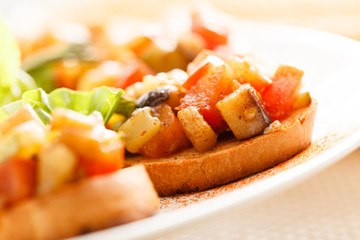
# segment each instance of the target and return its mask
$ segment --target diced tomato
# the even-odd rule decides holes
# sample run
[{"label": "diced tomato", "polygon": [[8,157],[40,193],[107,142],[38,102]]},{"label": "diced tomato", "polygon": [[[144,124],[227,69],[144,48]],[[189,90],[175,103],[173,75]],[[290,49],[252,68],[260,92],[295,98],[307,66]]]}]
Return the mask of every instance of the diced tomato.
[{"label": "diced tomato", "polygon": [[192,75],[207,63],[209,61],[205,61],[208,56],[213,55],[219,57],[215,51],[204,49],[193,59],[193,61],[188,64],[187,69],[187,73],[190,75]]},{"label": "diced tomato", "polygon": [[144,76],[147,75],[155,75],[154,71],[143,62],[140,60],[135,60],[137,61],[133,61],[127,65],[126,66],[123,73],[117,80],[115,84],[115,87],[124,89],[129,86],[137,82],[141,82],[142,81]]},{"label": "diced tomato", "polygon": [[142,36],[135,38],[125,45],[138,57],[140,57],[143,52],[153,43],[153,40],[146,36]]},{"label": "diced tomato", "polygon": [[55,64],[56,84],[57,87],[63,87],[71,89],[76,89],[77,82],[81,75],[91,68],[93,65],[89,63],[67,63],[63,61],[61,61]]},{"label": "diced tomato", "polygon": [[122,168],[123,167],[124,157],[125,152],[124,151],[124,145],[121,140],[116,142],[108,143],[102,143],[99,150],[95,150],[98,157],[91,156],[93,157],[86,156],[80,157],[80,165],[84,170],[85,174],[88,176],[92,176],[104,174],[108,173],[113,172]]},{"label": "diced tomato", "polygon": [[267,76],[261,74],[256,68],[246,61],[244,61],[241,57],[237,56],[232,56],[226,60],[226,62],[232,69],[234,73],[234,79],[238,80],[240,84],[247,83],[248,83],[255,88],[258,92],[262,92],[266,87],[270,85],[270,78],[269,80]]},{"label": "diced tomato", "polygon": [[92,130],[83,129],[74,127],[63,127],[61,130],[60,141],[66,145],[77,154],[80,160],[80,167],[85,172],[86,176],[90,176],[104,174],[115,171],[123,167],[124,157],[124,146],[122,141],[115,136],[115,132],[108,130],[101,126],[97,126]]},{"label": "diced tomato", "polygon": [[76,127],[84,129],[88,129],[90,130],[97,126],[102,125],[104,125],[104,121],[102,116],[100,112],[95,111],[93,112],[89,115],[85,115],[78,112],[76,112],[72,110],[61,108],[56,108],[52,113],[52,118],[50,122],[51,131],[52,130],[59,130],[65,127]]},{"label": "diced tomato", "polygon": [[148,156],[156,158],[166,156],[185,148],[191,146],[190,142],[186,137],[178,120],[172,110],[171,107],[165,104],[163,104],[154,108],[153,112],[156,117],[158,117],[161,123],[160,131],[145,144],[141,149],[141,153]]},{"label": "diced tomato", "polygon": [[76,82],[76,89],[83,91],[89,91],[102,86],[106,86],[113,87],[117,79],[123,72],[124,68],[123,64],[117,61],[112,61],[108,60],[103,62],[95,68],[91,69],[82,75]]},{"label": "diced tomato", "polygon": [[218,46],[227,44],[228,40],[228,33],[227,29],[223,26],[216,26],[212,25],[208,22],[204,18],[201,14],[195,14],[192,18],[192,24],[191,28],[192,32],[199,34],[205,41],[208,49],[214,49]]},{"label": "diced tomato", "polygon": [[32,195],[35,189],[36,175],[36,165],[35,161],[31,160],[26,160],[14,158],[5,161],[0,164],[0,203],[2,202],[5,206],[14,203]]},{"label": "diced tomato", "polygon": [[221,131],[224,127],[224,122],[218,110],[216,109],[215,104],[225,96],[231,92],[231,83],[233,79],[233,73],[230,67],[220,58],[210,54],[204,61],[205,61],[199,69],[192,74],[184,84],[186,88],[190,89],[180,101],[180,105],[177,110],[180,110],[190,106],[196,106],[204,117],[204,118],[215,131]]},{"label": "diced tomato", "polygon": [[203,65],[200,66],[197,70],[193,72],[183,84],[182,86],[186,89],[188,90],[197,83],[199,79],[205,75],[209,69],[211,65],[212,64],[208,61],[205,61]]},{"label": "diced tomato", "polygon": [[219,67],[225,64],[223,60],[215,54],[212,54],[216,52],[214,52],[209,50],[205,50],[201,52],[200,52],[196,58],[189,64],[189,67],[187,71],[189,75],[188,79],[181,86],[188,90],[197,83],[199,79],[200,79],[211,72],[211,68],[218,67]]},{"label": "diced tomato", "polygon": [[303,71],[290,66],[279,66],[272,80],[272,84],[267,87],[262,94],[262,97],[265,107],[269,114],[272,120],[282,119],[286,117],[290,112],[299,92],[301,85],[301,80],[303,75]]},{"label": "diced tomato", "polygon": [[21,108],[15,113],[13,114],[9,117],[1,122],[0,127],[0,134],[3,135],[9,134],[15,127],[24,123],[28,121],[32,121],[34,120],[40,123],[41,123],[41,121],[33,108],[30,104],[25,104],[25,106]]}]

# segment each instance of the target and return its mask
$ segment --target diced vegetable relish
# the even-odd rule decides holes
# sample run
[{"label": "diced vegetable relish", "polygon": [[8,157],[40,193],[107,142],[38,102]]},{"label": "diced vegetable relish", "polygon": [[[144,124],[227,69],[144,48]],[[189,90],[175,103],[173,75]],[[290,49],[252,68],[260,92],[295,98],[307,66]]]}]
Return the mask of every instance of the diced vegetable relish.
[{"label": "diced vegetable relish", "polygon": [[[34,109],[27,104],[0,124],[0,144],[9,148],[3,149],[0,161],[0,198],[5,206],[12,204],[27,197],[37,194],[42,194],[58,188],[65,184],[79,179],[112,172],[122,168],[124,159],[124,144],[117,133],[105,128],[103,118],[99,112],[94,112],[88,116],[70,110],[59,108],[52,112],[50,123],[45,126],[38,117]],[[11,151],[9,155],[5,153]]]},{"label": "diced vegetable relish", "polygon": [[295,109],[310,105],[311,99],[309,92],[300,93],[303,72],[295,67],[280,66],[274,76],[268,76],[231,49],[227,39],[230,32],[219,23],[210,22],[199,12],[191,16],[192,22],[187,31],[171,37],[170,31],[162,35],[141,34],[124,43],[114,42],[105,26],[82,26],[91,36],[82,42],[67,42],[48,32],[34,43],[20,44],[23,54],[22,67],[32,78],[27,75],[21,82],[21,91],[33,89],[13,98],[18,100],[0,108],[0,203],[6,207],[28,197],[54,190],[65,184],[84,178],[115,171],[123,167],[125,151],[155,158],[169,156],[186,148],[193,147],[200,152],[211,150],[216,145],[218,136],[224,132],[231,132],[237,140],[247,139],[263,133],[272,121],[284,119]]}]

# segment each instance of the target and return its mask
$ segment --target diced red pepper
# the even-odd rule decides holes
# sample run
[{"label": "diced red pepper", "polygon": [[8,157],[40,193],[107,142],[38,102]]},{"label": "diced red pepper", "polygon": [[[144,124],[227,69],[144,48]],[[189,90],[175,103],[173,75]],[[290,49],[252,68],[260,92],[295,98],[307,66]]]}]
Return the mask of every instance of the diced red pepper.
[{"label": "diced red pepper", "polygon": [[188,64],[186,72],[190,75],[190,76],[206,64],[209,61],[205,61],[208,56],[213,55],[218,57],[221,58],[215,51],[205,49],[198,53],[197,56]]},{"label": "diced red pepper", "polygon": [[155,75],[154,71],[143,62],[140,60],[135,60],[126,65],[124,70],[120,77],[117,80],[114,87],[125,89],[127,87],[137,82],[141,82],[142,81],[144,76],[147,75]]},{"label": "diced red pepper", "polygon": [[86,156],[80,157],[79,162],[80,166],[84,171],[87,176],[92,176],[104,174],[113,172],[122,168],[123,164],[125,151],[124,150],[124,146],[122,142],[114,142],[112,143],[102,144],[101,149],[97,150],[96,149],[98,157],[91,156],[93,157]]},{"label": "diced red pepper", "polygon": [[153,40],[146,36],[140,36],[136,38],[135,38],[125,45],[138,57],[140,57],[143,52],[153,43]]},{"label": "diced red pepper", "polygon": [[162,124],[159,132],[153,137],[142,147],[141,152],[143,154],[152,157],[157,158],[166,156],[185,148],[191,146],[190,142],[186,137],[183,131],[179,121],[176,117],[171,108],[171,107],[165,104],[162,104],[156,107],[155,107],[153,111],[155,116],[158,117]]},{"label": "diced red pepper", "polygon": [[267,87],[262,94],[262,97],[265,107],[273,121],[279,119],[279,120],[285,118],[290,113],[293,104],[298,96],[301,85],[301,80],[303,75],[303,71],[290,66],[279,66],[272,80],[272,84]]},{"label": "diced red pepper", "polygon": [[55,68],[56,86],[57,88],[63,87],[75,90],[77,85],[78,80],[82,75],[83,74],[94,66],[93,64],[84,62],[82,63],[77,63],[73,65],[67,65],[64,61],[60,61],[54,65],[54,70]]},{"label": "diced red pepper", "polygon": [[[122,168],[124,160],[124,145],[121,140],[114,138],[115,133],[102,127],[101,128],[97,127],[92,130],[88,130],[74,127],[62,127],[61,132],[60,141],[67,145],[72,150],[76,153],[79,158],[80,167],[85,172],[86,176],[91,176],[109,173]],[[110,138],[105,135],[111,135]]]},{"label": "diced red pepper", "polygon": [[208,49],[212,49],[212,50],[221,45],[223,45],[227,44],[228,40],[228,32],[225,26],[216,26],[212,25],[204,19],[204,17],[200,14],[194,14],[192,18],[192,26],[191,28],[192,32],[199,34],[205,41],[206,42],[206,46]]},{"label": "diced red pepper", "polygon": [[12,204],[31,196],[34,192],[35,188],[36,176],[36,164],[33,160],[13,158],[5,161],[0,164],[0,202],[3,202],[5,206]]},{"label": "diced red pepper", "polygon": [[231,85],[233,78],[233,73],[230,67],[220,58],[214,55],[208,55],[201,65],[202,67],[198,68],[183,85],[185,88],[190,89],[180,101],[180,105],[177,110],[180,110],[190,106],[194,106],[198,108],[200,113],[204,116],[204,118],[215,131],[220,131],[225,127],[224,122],[218,110],[216,109],[215,104],[225,96],[231,92]]}]

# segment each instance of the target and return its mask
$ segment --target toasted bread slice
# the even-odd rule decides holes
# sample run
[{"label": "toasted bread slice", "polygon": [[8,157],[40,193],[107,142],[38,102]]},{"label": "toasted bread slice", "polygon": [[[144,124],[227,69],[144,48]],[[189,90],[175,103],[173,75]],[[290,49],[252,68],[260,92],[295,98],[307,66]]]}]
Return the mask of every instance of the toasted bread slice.
[{"label": "toasted bread slice", "polygon": [[95,177],[76,183],[67,185],[58,191],[30,199],[1,212],[0,219],[0,239],[60,239],[77,235],[83,233],[99,230],[146,217],[152,215],[159,207],[159,198],[143,166],[137,166],[120,170],[114,173]]},{"label": "toasted bread slice", "polygon": [[192,148],[182,151],[167,158],[153,159],[148,157],[140,156],[132,157],[125,160],[125,166],[131,166],[139,164],[144,165],[156,189],[161,196],[167,196],[175,194],[201,190],[224,184],[242,177],[258,172],[276,165],[292,157],[307,148],[311,143],[312,133],[317,103],[314,100],[313,103],[307,107],[296,110],[286,119],[282,121],[279,129],[268,134],[260,135],[253,138],[241,141],[237,141],[234,137],[220,141],[212,150],[201,154]]}]

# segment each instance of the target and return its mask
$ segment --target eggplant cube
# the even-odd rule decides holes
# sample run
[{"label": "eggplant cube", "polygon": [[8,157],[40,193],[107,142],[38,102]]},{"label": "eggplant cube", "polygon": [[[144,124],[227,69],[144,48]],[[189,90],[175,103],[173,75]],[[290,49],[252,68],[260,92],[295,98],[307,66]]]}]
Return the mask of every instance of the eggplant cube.
[{"label": "eggplant cube", "polygon": [[210,126],[205,120],[196,107],[188,107],[179,111],[177,115],[180,122],[185,133],[185,134],[190,141],[194,147],[198,152],[204,152],[212,149],[216,145],[217,139],[217,135]]},{"label": "eggplant cube", "polygon": [[242,85],[235,91],[216,104],[217,109],[220,111],[222,116],[238,140],[246,139],[262,133],[267,126],[272,122],[265,110],[261,101],[257,95],[255,89],[248,84]]}]

